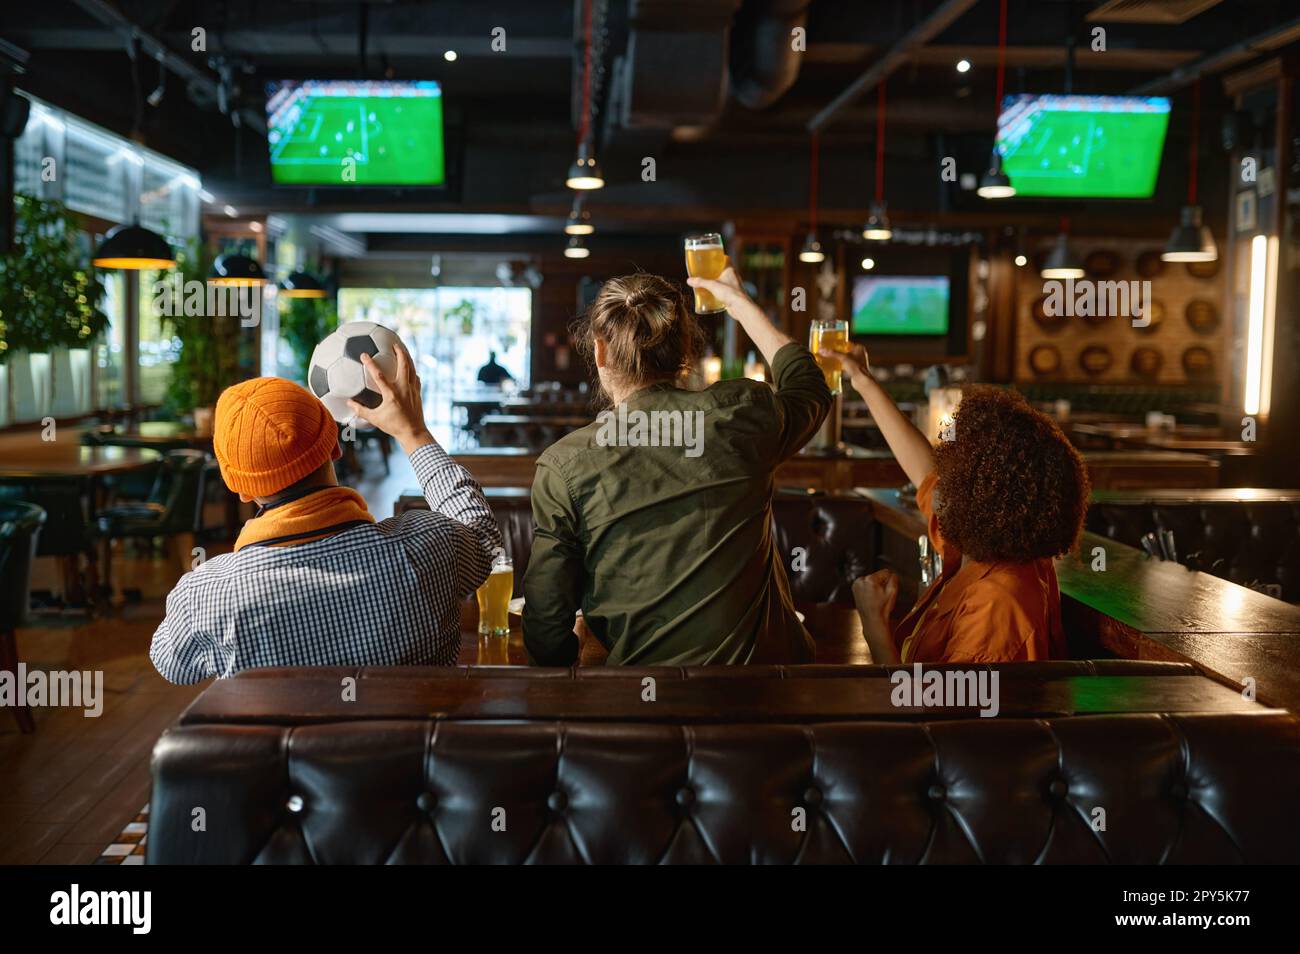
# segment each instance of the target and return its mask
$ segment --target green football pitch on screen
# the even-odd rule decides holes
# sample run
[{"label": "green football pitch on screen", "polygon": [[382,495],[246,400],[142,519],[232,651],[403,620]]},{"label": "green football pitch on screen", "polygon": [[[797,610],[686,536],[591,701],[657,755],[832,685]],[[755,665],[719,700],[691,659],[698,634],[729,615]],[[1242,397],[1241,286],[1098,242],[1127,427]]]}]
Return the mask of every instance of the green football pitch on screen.
[{"label": "green football pitch on screen", "polygon": [[933,335],[946,333],[948,329],[949,287],[947,278],[939,276],[887,276],[875,277],[861,276],[855,280],[852,296],[853,305],[851,332],[860,335]]},{"label": "green football pitch on screen", "polygon": [[441,185],[446,181],[441,96],[309,96],[284,125],[269,130],[273,179],[277,184],[326,185],[423,186]]},{"label": "green football pitch on screen", "polygon": [[1153,98],[1128,104],[1116,97],[1045,97],[1009,104],[1000,120],[997,142],[1005,171],[1020,196],[1100,198],[1149,198],[1155,188],[1169,116],[1166,99],[1164,108]]}]

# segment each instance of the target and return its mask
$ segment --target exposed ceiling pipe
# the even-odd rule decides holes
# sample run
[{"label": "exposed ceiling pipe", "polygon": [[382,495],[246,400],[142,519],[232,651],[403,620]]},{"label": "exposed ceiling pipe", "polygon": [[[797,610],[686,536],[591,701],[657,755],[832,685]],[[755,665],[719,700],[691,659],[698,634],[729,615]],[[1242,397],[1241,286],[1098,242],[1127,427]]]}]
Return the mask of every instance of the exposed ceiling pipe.
[{"label": "exposed ceiling pipe", "polygon": [[1188,85],[1203,76],[1223,71],[1240,63],[1284,46],[1300,39],[1300,16],[1280,25],[1175,69],[1168,74],[1135,87],[1129,92],[1133,95],[1158,95],[1168,93]]},{"label": "exposed ceiling pipe", "polygon": [[[141,50],[153,57],[163,66],[205,92],[215,101],[221,96],[219,84],[208,71],[201,69],[175,53],[159,39],[136,25],[114,5],[103,0],[73,0],[74,4],[102,23],[123,32],[128,40],[134,38]],[[266,131],[265,117],[258,112],[245,108],[241,113],[245,124],[265,135]]]},{"label": "exposed ceiling pipe", "polygon": [[946,0],[929,17],[916,25],[909,31],[875,63],[827,106],[812,118],[807,127],[810,132],[820,132],[844,108],[869,91],[909,60],[912,51],[926,44],[972,7],[979,0]]},{"label": "exposed ceiling pipe", "polygon": [[730,49],[730,88],[735,99],[749,109],[763,109],[777,101],[796,82],[804,54],[793,50],[792,31],[796,28],[806,28],[808,11],[812,0],[748,0],[738,14],[732,30]]}]

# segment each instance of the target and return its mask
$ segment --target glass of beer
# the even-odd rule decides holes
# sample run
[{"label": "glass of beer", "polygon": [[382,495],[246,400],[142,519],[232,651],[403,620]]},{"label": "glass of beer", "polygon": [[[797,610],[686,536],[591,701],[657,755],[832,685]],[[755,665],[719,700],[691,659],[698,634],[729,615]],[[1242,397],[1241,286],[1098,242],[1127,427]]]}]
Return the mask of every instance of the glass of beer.
[{"label": "glass of beer", "polygon": [[[726,268],[727,261],[721,237],[718,233],[703,233],[689,236],[685,239],[685,251],[687,272],[689,276],[716,280]],[[726,307],[710,292],[701,288],[695,288],[695,313],[700,314],[712,314],[724,311]]]},{"label": "glass of beer", "polygon": [[513,587],[513,565],[509,558],[499,555],[494,561],[491,571],[486,581],[478,588],[476,593],[479,610],[479,619],[478,630],[480,636],[509,637],[508,609]]},{"label": "glass of beer", "polygon": [[848,329],[847,321],[842,320],[815,320],[811,321],[809,348],[823,373],[826,385],[834,395],[841,392],[842,365],[839,359],[824,357],[818,353],[823,347],[838,352],[849,352]]}]

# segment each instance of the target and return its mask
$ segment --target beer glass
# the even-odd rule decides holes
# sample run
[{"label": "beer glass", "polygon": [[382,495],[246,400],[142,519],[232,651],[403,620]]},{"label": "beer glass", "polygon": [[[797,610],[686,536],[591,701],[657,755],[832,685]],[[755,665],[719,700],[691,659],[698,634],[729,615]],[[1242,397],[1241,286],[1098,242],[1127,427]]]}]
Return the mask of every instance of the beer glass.
[{"label": "beer glass", "polygon": [[[704,233],[686,237],[685,244],[686,265],[688,276],[702,278],[717,279],[726,267],[727,261],[720,234],[715,233]],[[710,292],[701,288],[695,288],[695,313],[700,314],[712,314],[724,311],[726,307]]]},{"label": "beer glass", "polygon": [[822,347],[839,352],[849,352],[848,329],[847,321],[841,320],[815,320],[811,321],[809,348],[823,373],[825,382],[833,395],[841,392],[842,365],[839,359],[824,357],[818,353]]},{"label": "beer glass", "polygon": [[478,589],[476,593],[479,610],[479,622],[478,629],[480,636],[508,637],[509,633],[508,608],[513,588],[513,565],[507,557],[497,557],[487,579]]}]

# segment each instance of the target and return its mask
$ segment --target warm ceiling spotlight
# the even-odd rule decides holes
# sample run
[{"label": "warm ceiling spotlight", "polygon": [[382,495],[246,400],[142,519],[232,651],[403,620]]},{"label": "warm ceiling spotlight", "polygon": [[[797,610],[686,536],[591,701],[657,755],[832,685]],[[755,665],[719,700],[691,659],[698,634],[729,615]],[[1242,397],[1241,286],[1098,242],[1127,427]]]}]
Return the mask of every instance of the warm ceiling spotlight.
[{"label": "warm ceiling spotlight", "polygon": [[989,169],[985,172],[978,186],[977,193],[981,198],[990,199],[999,199],[1011,197],[1016,195],[1016,191],[1009,178],[1004,171],[1001,154],[995,147],[993,151]]},{"label": "warm ceiling spotlight", "polygon": [[582,238],[575,235],[569,239],[564,252],[564,256],[568,258],[579,259],[584,259],[590,256],[590,251],[585,245]]},{"label": "warm ceiling spotlight", "polygon": [[166,238],[137,224],[119,225],[109,231],[95,253],[92,263],[97,267],[130,270],[161,269],[170,268],[176,265],[175,255]]},{"label": "warm ceiling spotlight", "polygon": [[1063,230],[1058,236],[1052,249],[1048,255],[1040,272],[1040,276],[1044,279],[1055,279],[1059,280],[1083,278],[1086,274],[1084,269],[1075,257],[1069,243],[1067,233]]},{"label": "warm ceiling spotlight", "polygon": [[798,257],[801,262],[812,264],[822,263],[825,259],[825,254],[820,243],[817,239],[815,233],[809,231]]},{"label": "warm ceiling spotlight", "polygon": [[864,239],[872,241],[887,241],[892,238],[892,230],[884,201],[873,203],[870,213],[863,229],[862,235]]},{"label": "warm ceiling spotlight", "polygon": [[962,59],[957,62],[956,67],[957,72],[963,74],[969,72],[971,68],[971,64],[969,60],[965,59]]},{"label": "warm ceiling spotlight", "polygon": [[869,257],[867,257],[862,259],[861,266],[863,270],[872,270],[875,266],[875,260]]},{"label": "warm ceiling spotlight", "polygon": [[444,52],[444,59],[449,62],[455,62],[459,56],[455,50],[448,50]]},{"label": "warm ceiling spotlight", "polygon": [[1015,256],[1014,262],[1017,267],[1024,267],[1028,262],[1028,258],[1023,254],[1019,254]]},{"label": "warm ceiling spotlight", "polygon": [[214,262],[208,276],[209,284],[228,287],[240,287],[259,286],[267,284],[267,279],[260,264],[250,257],[239,254],[219,256]]},{"label": "warm ceiling spotlight", "polygon": [[591,222],[590,212],[583,208],[576,201],[569,214],[564,227],[565,234],[572,235],[587,235],[595,233],[594,226]]},{"label": "warm ceiling spotlight", "polygon": [[566,184],[569,188],[582,191],[600,189],[605,185],[604,177],[588,144],[584,142],[579,149],[577,157],[569,169],[566,180]]},{"label": "warm ceiling spotlight", "polygon": [[1202,207],[1195,205],[1188,205],[1181,209],[1180,220],[1173,230],[1161,255],[1162,260],[1169,262],[1208,262],[1218,260],[1217,247],[1209,228],[1202,223]]},{"label": "warm ceiling spotlight", "polygon": [[285,297],[294,298],[318,299],[327,297],[327,292],[322,282],[310,273],[301,270],[297,270],[289,274],[280,284],[280,294]]}]

